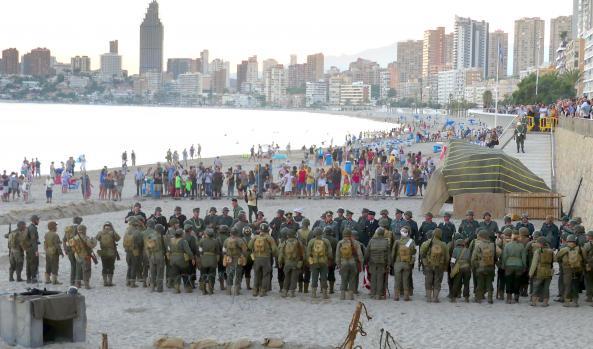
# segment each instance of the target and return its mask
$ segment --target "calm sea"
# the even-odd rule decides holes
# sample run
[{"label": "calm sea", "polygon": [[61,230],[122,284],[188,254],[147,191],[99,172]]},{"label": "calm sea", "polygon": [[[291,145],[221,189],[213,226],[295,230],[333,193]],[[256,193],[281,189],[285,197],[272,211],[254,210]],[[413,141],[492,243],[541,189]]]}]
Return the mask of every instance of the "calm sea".
[{"label": "calm sea", "polygon": [[83,153],[87,160],[87,169],[98,169],[105,165],[112,167],[121,165],[121,153],[127,149],[129,160],[132,149],[136,152],[138,164],[152,163],[164,160],[167,149],[178,150],[180,157],[184,147],[189,151],[191,144],[202,146],[202,158],[223,155],[248,154],[252,145],[267,144],[278,143],[283,151],[290,142],[292,150],[298,150],[304,145],[319,144],[343,144],[346,134],[369,130],[390,129],[392,124],[344,116],[294,111],[283,111],[154,107],[0,103],[0,121],[2,125],[0,170],[13,171],[19,169],[23,159],[39,158],[42,164],[42,173],[48,173],[50,161],[55,161],[57,166],[71,155],[76,159]]}]

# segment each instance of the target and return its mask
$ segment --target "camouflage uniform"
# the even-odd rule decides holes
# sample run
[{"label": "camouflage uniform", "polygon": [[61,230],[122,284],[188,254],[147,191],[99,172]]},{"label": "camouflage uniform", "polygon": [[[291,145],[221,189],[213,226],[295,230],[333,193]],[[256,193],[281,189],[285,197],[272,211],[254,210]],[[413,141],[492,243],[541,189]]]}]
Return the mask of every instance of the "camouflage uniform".
[{"label": "camouflage uniform", "polygon": [[312,282],[312,298],[317,298],[317,288],[320,280],[321,285],[321,289],[324,299],[328,299],[329,297],[327,290],[327,283],[328,265],[331,261],[332,257],[332,247],[329,241],[322,237],[322,232],[321,228],[315,228],[313,232],[314,238],[308,242],[306,253],[306,259],[311,270]]},{"label": "camouflage uniform", "polygon": [[240,235],[239,231],[233,229],[231,232],[231,236],[224,241],[223,246],[223,251],[224,255],[223,260],[223,264],[226,268],[227,286],[227,294],[239,295],[240,291],[243,274],[243,268],[246,264],[246,257],[248,253],[247,245]]},{"label": "camouflage uniform", "polygon": [[270,284],[272,269],[272,257],[277,256],[277,247],[276,243],[269,233],[270,231],[268,224],[262,223],[259,228],[260,232],[258,236],[252,237],[248,244],[248,248],[251,253],[251,257],[254,262],[253,266],[254,272],[254,279],[253,296],[259,296],[261,297],[266,295]]},{"label": "camouflage uniform", "polygon": [[200,257],[200,288],[204,294],[213,294],[214,285],[216,277],[216,271],[222,252],[222,247],[219,240],[215,236],[215,231],[211,228],[207,228],[205,237],[202,238],[198,243],[198,249]]},{"label": "camouflage uniform", "polygon": [[86,235],[87,228],[83,225],[77,225],[77,234],[68,242],[73,251],[76,259],[76,271],[75,284],[79,289],[81,286],[81,282],[84,282],[84,286],[86,289],[90,289],[91,266],[92,252],[93,248],[97,245],[97,241],[93,238]]},{"label": "camouflage uniform", "polygon": [[26,222],[20,221],[17,225],[17,230],[9,233],[4,236],[8,239],[9,260],[10,264],[9,271],[9,281],[15,281],[14,276],[15,271],[16,273],[16,281],[21,282],[22,280],[21,275],[23,267],[24,259],[24,242],[26,245]]},{"label": "camouflage uniform", "polygon": [[101,249],[96,253],[101,257],[102,267],[103,285],[107,287],[114,286],[113,282],[113,277],[115,266],[117,246],[116,244],[121,238],[114,230],[112,225],[110,222],[106,222],[101,231],[97,233],[96,238]]},{"label": "camouflage uniform", "polygon": [[303,263],[304,255],[304,247],[296,237],[296,233],[294,229],[286,228],[281,228],[287,230],[286,233],[287,239],[279,246],[278,253],[278,263],[283,268],[285,276],[282,291],[282,297],[286,297],[290,291],[290,297],[295,297],[295,290],[297,286],[298,280]]},{"label": "camouflage uniform", "polygon": [[342,233],[343,239],[337,244],[335,258],[336,265],[339,269],[341,280],[341,291],[340,300],[353,300],[353,294],[356,289],[357,276],[361,269],[363,261],[363,256],[359,241],[352,240],[352,231],[349,229],[345,229]]},{"label": "camouflage uniform", "polygon": [[56,222],[52,221],[48,223],[48,231],[45,235],[44,242],[44,248],[46,256],[45,284],[54,283],[52,284],[56,285],[62,284],[57,280],[58,275],[59,265],[59,257],[63,255],[60,238],[56,231],[57,227]]}]

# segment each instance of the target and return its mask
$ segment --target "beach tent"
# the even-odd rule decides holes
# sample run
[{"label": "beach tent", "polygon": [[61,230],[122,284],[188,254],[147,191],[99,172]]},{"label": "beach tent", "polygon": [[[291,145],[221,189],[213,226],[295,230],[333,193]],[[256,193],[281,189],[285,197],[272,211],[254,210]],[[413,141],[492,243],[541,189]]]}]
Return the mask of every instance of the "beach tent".
[{"label": "beach tent", "polygon": [[519,160],[506,154],[501,149],[492,149],[458,140],[452,140],[449,145],[443,166],[432,175],[426,191],[422,207],[423,211],[439,212],[443,204],[451,197],[466,194],[493,193],[497,194],[518,193],[549,193],[550,189],[543,180],[532,172]]}]

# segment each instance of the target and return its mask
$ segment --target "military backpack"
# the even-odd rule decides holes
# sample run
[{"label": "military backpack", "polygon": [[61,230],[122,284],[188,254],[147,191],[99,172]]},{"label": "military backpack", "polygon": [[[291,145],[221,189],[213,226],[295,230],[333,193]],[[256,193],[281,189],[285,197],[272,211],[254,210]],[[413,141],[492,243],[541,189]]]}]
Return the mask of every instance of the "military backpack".
[{"label": "military backpack", "polygon": [[581,269],[582,262],[582,258],[579,247],[574,247],[576,248],[569,249],[568,256],[568,267],[572,269],[579,270]]},{"label": "military backpack", "polygon": [[430,265],[434,267],[442,265],[442,262],[444,254],[443,248],[441,244],[433,244],[431,241],[431,247],[429,251],[429,258],[428,258]]},{"label": "military backpack", "polygon": [[348,259],[352,258],[353,254],[353,250],[354,248],[352,241],[344,241],[340,246],[340,256],[344,259]]},{"label": "military backpack", "polygon": [[495,264],[494,258],[495,256],[494,244],[488,244],[484,243],[481,247],[481,256],[480,267],[493,267]]}]

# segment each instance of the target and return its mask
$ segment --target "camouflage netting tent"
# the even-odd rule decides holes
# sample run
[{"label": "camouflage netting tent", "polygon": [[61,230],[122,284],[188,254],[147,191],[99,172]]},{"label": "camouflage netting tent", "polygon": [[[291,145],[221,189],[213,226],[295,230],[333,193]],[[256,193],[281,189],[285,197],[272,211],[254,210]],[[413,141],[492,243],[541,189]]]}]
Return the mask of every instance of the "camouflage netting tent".
[{"label": "camouflage netting tent", "polygon": [[551,192],[549,188],[542,179],[529,170],[520,160],[506,154],[500,149],[491,149],[462,141],[455,140],[450,142],[443,166],[434,173],[429,182],[422,206],[423,211],[439,212],[442,206],[449,198],[460,194],[479,193],[534,193]]}]

